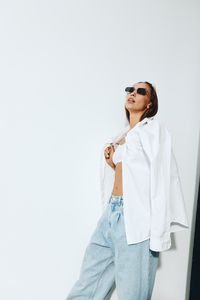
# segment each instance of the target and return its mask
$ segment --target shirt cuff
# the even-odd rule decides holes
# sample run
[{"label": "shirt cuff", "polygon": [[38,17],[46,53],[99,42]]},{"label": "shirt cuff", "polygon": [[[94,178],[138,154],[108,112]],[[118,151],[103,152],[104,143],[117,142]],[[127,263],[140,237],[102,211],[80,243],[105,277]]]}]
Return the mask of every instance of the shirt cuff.
[{"label": "shirt cuff", "polygon": [[171,248],[171,241],[170,232],[168,233],[166,233],[164,238],[160,237],[156,237],[152,236],[150,238],[150,249],[154,251],[163,251],[167,250]]}]

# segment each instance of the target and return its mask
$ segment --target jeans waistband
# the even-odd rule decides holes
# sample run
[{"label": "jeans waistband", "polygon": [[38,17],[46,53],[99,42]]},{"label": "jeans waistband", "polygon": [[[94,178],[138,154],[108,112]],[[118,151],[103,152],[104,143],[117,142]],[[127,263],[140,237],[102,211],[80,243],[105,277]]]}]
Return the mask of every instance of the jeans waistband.
[{"label": "jeans waistband", "polygon": [[114,203],[119,204],[117,205],[123,204],[123,196],[121,195],[117,196],[113,195],[111,195],[109,201],[109,203]]}]

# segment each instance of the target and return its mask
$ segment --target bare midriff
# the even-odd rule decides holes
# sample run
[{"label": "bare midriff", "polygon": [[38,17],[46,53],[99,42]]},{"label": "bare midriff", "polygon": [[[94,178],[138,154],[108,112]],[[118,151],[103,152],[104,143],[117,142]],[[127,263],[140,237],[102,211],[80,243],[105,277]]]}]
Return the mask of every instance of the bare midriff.
[{"label": "bare midriff", "polygon": [[116,165],[115,170],[115,177],[114,184],[113,188],[112,195],[117,195],[115,196],[123,195],[122,178],[122,162],[118,162]]},{"label": "bare midriff", "polygon": [[[115,173],[115,177],[114,184],[112,192],[112,195],[119,196],[123,195],[122,177],[122,163],[121,161],[117,163],[116,162]],[[125,138],[123,137],[119,142],[119,144],[124,144],[125,142]]]}]

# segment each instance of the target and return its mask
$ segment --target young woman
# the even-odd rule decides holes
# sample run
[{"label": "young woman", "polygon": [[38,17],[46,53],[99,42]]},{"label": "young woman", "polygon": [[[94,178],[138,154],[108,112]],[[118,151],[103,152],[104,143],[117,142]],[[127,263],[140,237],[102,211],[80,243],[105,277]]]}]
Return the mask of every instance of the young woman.
[{"label": "young woman", "polygon": [[176,160],[172,148],[171,135],[167,129],[155,116],[158,110],[158,100],[155,88],[148,82],[139,82],[130,87],[125,88],[127,95],[125,103],[125,109],[128,125],[116,136],[111,139],[103,146],[101,166],[101,195],[103,212],[92,235],[84,255],[79,278],[74,285],[66,299],[82,300],[87,299],[99,300],[110,299],[115,286],[119,300],[150,300],[152,294],[158,263],[159,253],[172,247],[170,233],[189,228],[181,185]]}]

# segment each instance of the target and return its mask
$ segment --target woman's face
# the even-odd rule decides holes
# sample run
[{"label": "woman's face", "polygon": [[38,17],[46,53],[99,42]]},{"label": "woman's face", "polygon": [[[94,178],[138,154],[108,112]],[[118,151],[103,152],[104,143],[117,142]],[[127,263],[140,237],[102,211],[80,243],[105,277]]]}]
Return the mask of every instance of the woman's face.
[{"label": "woman's face", "polygon": [[[137,83],[132,86],[136,89],[132,92],[127,94],[125,104],[126,109],[130,112],[142,112],[149,108],[150,99],[150,95],[151,91],[149,86],[147,84],[143,83]],[[145,88],[146,92],[147,91],[146,95],[142,95],[137,93],[137,89],[139,88]]]}]

